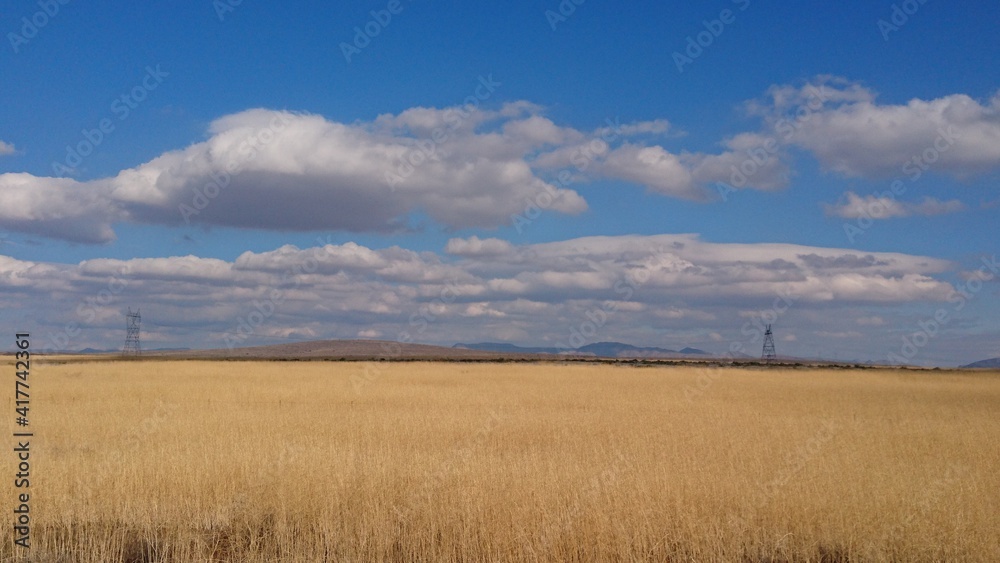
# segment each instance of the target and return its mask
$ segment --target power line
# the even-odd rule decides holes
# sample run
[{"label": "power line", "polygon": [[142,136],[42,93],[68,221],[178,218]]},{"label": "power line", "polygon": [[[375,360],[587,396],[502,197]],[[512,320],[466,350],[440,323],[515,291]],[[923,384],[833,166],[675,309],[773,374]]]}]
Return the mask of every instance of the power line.
[{"label": "power line", "polygon": [[771,325],[768,323],[764,337],[762,356],[761,358],[764,363],[774,363],[776,360],[776,354]]},{"label": "power line", "polygon": [[141,356],[140,326],[141,320],[139,309],[134,314],[129,307],[126,317],[126,328],[127,326],[126,338],[122,353],[126,356],[130,355]]}]

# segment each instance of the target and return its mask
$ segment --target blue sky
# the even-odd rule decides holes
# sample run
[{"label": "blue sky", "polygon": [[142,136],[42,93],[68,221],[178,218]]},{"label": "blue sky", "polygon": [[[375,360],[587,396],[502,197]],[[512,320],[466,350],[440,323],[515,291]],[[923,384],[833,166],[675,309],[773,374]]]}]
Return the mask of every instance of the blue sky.
[{"label": "blue sky", "polygon": [[[997,253],[1000,167],[1000,48],[993,5],[972,4],[848,2],[807,7],[750,0],[628,8],[605,2],[516,2],[492,5],[402,2],[268,4],[248,1],[161,5],[5,2],[0,27],[5,34],[0,131],[0,228],[5,322],[30,325],[68,348],[116,346],[124,308],[143,305],[152,346],[250,345],[305,338],[397,337],[403,331],[422,343],[501,339],[521,344],[560,342],[614,302],[591,338],[679,348],[688,344],[721,354],[741,343],[752,356],[760,351],[745,323],[771,314],[773,296],[789,289],[801,297],[774,320],[784,354],[880,361],[929,335],[906,359],[915,364],[950,365],[1000,355],[1000,284],[976,268]],[[203,211],[186,217],[180,209],[230,161],[240,170]],[[436,156],[391,190],[384,175],[428,146]],[[248,158],[237,150],[240,141],[271,127],[274,138]],[[613,284],[642,270],[651,274],[625,301]],[[317,252],[318,270],[280,278],[279,264],[302,264]],[[552,188],[562,194],[527,222],[530,205]],[[921,154],[933,159],[917,179],[904,162]],[[943,308],[951,315],[940,331],[919,328]],[[734,186],[731,170],[742,165],[754,169],[745,186]],[[465,288],[453,301],[439,299],[448,278]],[[957,310],[957,291],[971,280],[981,290],[959,294],[974,305]],[[92,304],[118,275],[124,288]],[[97,145],[77,162],[66,151]]]}]

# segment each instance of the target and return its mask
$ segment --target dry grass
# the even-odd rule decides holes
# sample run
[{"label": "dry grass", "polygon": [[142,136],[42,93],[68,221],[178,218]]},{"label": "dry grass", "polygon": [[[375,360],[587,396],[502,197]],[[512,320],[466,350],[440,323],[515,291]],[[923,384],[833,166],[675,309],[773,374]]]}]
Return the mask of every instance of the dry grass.
[{"label": "dry grass", "polygon": [[[33,534],[32,561],[912,561],[1000,561],[1000,378],[994,373],[875,371],[773,371],[504,364],[392,363],[360,389],[355,384],[363,364],[331,363],[150,361],[33,365]],[[20,560],[8,526],[0,546],[3,561]],[[15,491],[6,475],[0,488],[5,507]]]}]

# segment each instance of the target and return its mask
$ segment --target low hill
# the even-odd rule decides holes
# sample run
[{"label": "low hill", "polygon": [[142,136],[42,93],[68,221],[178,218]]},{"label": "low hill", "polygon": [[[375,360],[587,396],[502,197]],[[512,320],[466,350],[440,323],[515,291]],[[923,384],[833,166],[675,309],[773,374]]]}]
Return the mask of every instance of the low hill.
[{"label": "low hill", "polygon": [[994,358],[971,363],[960,367],[964,368],[991,368],[995,369],[1000,368],[1000,357]]},{"label": "low hill", "polygon": [[[113,349],[97,349],[89,347],[78,351],[73,351],[69,350],[65,351],[58,351],[55,353],[78,354],[106,354],[121,353],[121,348]],[[167,347],[169,348],[159,348],[144,350],[145,353],[157,352],[180,351],[190,350],[187,348],[179,348],[175,347],[173,348]]]},{"label": "low hill", "polygon": [[541,347],[523,347],[505,343],[484,342],[486,343],[457,344],[452,348],[507,353],[536,354],[555,354],[577,356],[593,356],[605,358],[674,358],[691,355],[708,356],[707,352],[689,347],[678,351],[656,347],[640,347],[618,342],[599,342],[575,348]]},{"label": "low hill", "polygon": [[397,360],[492,360],[508,358],[517,359],[533,357],[527,354],[506,353],[452,348],[440,346],[372,340],[324,340],[228,349],[190,350],[171,352],[152,352],[142,354],[147,357],[180,357],[198,359],[335,359],[360,360],[380,359]]},{"label": "low hill", "polygon": [[[341,360],[354,361],[377,360],[404,361],[416,360],[427,361],[561,361],[565,360],[600,361],[676,362],[739,363],[755,364],[760,362],[759,358],[742,355],[718,356],[690,347],[677,351],[656,347],[640,347],[618,342],[603,342],[590,344],[576,349],[549,347],[522,347],[505,343],[457,344],[451,347],[376,340],[323,340],[227,349],[175,349],[144,350],[141,357],[180,360]],[[850,365],[857,364],[779,356],[779,363],[787,365],[812,366]],[[111,355],[121,358],[120,351],[87,350],[88,353],[73,352],[68,354],[95,360]]]}]

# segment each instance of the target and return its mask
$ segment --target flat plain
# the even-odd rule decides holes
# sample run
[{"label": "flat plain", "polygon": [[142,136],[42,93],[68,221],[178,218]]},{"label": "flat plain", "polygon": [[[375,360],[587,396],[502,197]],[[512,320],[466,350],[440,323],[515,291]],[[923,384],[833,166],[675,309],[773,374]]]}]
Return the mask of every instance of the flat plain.
[{"label": "flat plain", "polygon": [[[1000,551],[1000,373],[993,371],[637,366],[544,363],[188,361],[175,360],[99,361],[70,358],[32,362],[32,548],[15,550],[9,525],[0,544],[2,561],[894,561],[998,561]],[[0,491],[9,522],[14,480],[4,477]],[[14,431],[11,392],[5,399],[9,434]],[[17,467],[9,448],[4,467]]]}]

